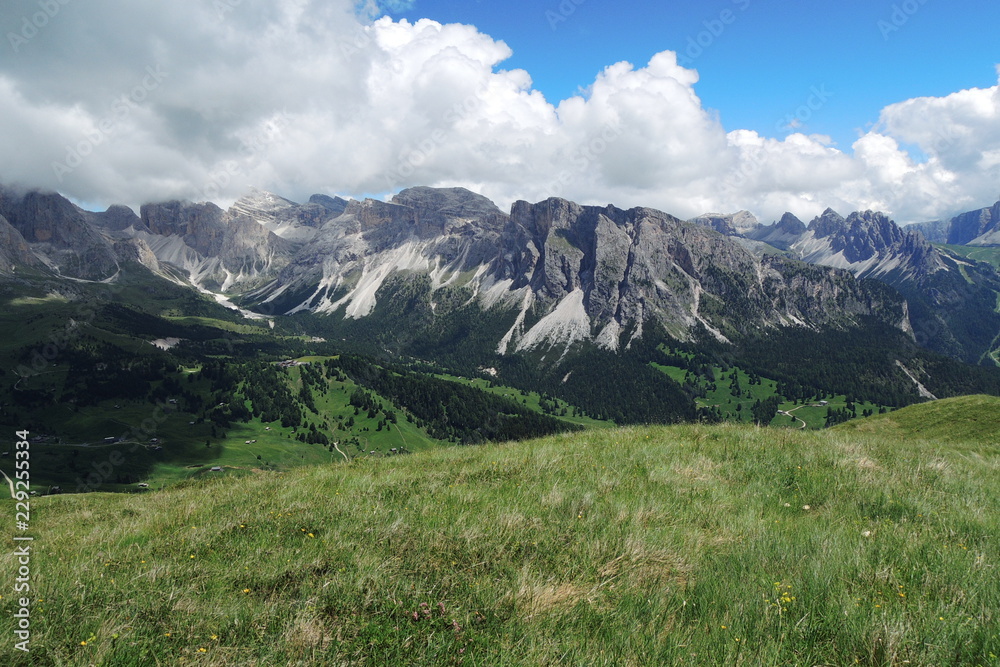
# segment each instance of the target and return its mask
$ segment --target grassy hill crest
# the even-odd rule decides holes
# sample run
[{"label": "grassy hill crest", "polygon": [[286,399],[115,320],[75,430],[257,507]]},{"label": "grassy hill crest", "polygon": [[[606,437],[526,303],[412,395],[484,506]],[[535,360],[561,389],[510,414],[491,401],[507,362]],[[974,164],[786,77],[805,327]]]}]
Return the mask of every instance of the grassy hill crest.
[{"label": "grassy hill crest", "polygon": [[1000,398],[986,395],[969,395],[914,405],[887,414],[875,415],[867,419],[853,420],[834,427],[841,432],[877,434],[905,441],[912,438],[933,439],[949,443],[972,442],[988,442],[997,443],[1000,439]]},{"label": "grassy hill crest", "polygon": [[[991,437],[954,444],[930,434],[900,440],[896,434],[945,410],[951,420],[980,404],[974,399],[915,406],[899,413],[890,431],[887,418],[822,433],[732,425],[600,429],[511,444],[434,449],[395,459],[372,458],[277,472],[208,476],[156,493],[49,496],[32,500],[33,559],[32,654],[0,647],[5,665],[277,664],[648,665],[950,664],[995,665],[1000,652],[999,493],[1000,446]],[[0,555],[0,569],[16,572],[16,557]],[[5,615],[0,631],[12,637],[13,619]]]}]

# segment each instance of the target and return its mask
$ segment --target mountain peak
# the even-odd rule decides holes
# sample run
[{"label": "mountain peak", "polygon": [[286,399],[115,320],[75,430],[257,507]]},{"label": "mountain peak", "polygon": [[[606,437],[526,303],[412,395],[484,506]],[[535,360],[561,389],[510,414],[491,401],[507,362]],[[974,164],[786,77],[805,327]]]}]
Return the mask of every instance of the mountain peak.
[{"label": "mountain peak", "polygon": [[790,212],[786,212],[776,224],[776,229],[779,229],[787,233],[800,234],[805,233],[807,229],[805,224],[798,218]]},{"label": "mountain peak", "polygon": [[313,204],[321,206],[331,212],[339,215],[345,211],[349,203],[348,201],[338,196],[332,197],[322,194],[314,194],[309,199],[309,204]]},{"label": "mountain peak", "polygon": [[233,207],[239,209],[252,209],[258,211],[266,211],[270,212],[297,206],[297,203],[275,194],[255,187],[251,187],[250,191],[234,203]]},{"label": "mountain peak", "polygon": [[467,218],[491,214],[502,214],[501,210],[488,198],[462,187],[442,188],[436,188],[425,186],[418,186],[402,190],[391,199],[391,203],[410,207],[425,213],[433,212],[455,217]]},{"label": "mountain peak", "polygon": [[787,250],[806,233],[807,229],[804,223],[791,213],[786,212],[779,221],[767,226],[759,226],[745,235],[749,239],[765,242],[781,250]]}]

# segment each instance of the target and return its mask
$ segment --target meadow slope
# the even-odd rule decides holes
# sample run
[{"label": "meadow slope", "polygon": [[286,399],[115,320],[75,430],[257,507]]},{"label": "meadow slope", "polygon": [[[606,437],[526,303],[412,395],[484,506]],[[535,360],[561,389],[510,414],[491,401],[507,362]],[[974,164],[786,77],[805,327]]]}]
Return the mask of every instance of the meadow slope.
[{"label": "meadow slope", "polygon": [[[924,405],[832,430],[812,432],[733,425],[601,429],[520,443],[434,449],[405,457],[364,459],[277,472],[204,478],[146,494],[63,495],[32,499],[31,655],[14,650],[12,586],[18,565],[10,550],[0,558],[3,584],[0,661],[10,665],[724,665],[996,665],[1000,659],[1000,544],[1000,452],[994,428],[954,428],[986,413],[1000,414],[998,399],[972,397]],[[911,426],[933,415],[951,426],[914,433]],[[15,507],[5,502],[12,537]]]}]

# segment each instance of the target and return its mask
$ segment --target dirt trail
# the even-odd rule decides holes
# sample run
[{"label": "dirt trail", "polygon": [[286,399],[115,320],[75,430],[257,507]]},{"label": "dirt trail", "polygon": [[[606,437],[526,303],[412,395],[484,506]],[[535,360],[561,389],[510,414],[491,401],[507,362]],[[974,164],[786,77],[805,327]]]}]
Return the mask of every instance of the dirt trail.
[{"label": "dirt trail", "polygon": [[333,445],[336,450],[344,457],[346,461],[350,462],[350,458],[341,450],[340,449],[337,442],[334,442]]},{"label": "dirt trail", "polygon": [[799,406],[789,411],[778,410],[778,413],[794,418],[801,423],[800,430],[805,430],[808,426],[806,422],[792,413],[800,409],[805,406]]}]

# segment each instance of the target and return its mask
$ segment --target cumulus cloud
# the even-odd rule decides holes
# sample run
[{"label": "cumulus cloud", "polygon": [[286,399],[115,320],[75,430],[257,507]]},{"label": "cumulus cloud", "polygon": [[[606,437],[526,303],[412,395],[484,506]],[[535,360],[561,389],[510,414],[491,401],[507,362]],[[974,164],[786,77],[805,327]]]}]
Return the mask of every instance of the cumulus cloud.
[{"label": "cumulus cloud", "polygon": [[647,64],[611,63],[581,94],[554,102],[533,88],[529,71],[503,69],[511,48],[471,26],[378,18],[385,9],[400,10],[400,0],[281,0],[180,0],[148,6],[123,1],[13,0],[0,7],[0,26],[8,27],[0,75],[0,181],[55,189],[84,202],[136,204],[176,197],[228,203],[254,185],[300,200],[317,191],[355,196],[388,194],[411,185],[464,185],[506,206],[516,199],[538,200],[555,194],[586,203],[654,206],[687,218],[709,210],[750,209],[766,220],[789,210],[806,219],[830,205],[843,211],[879,207],[903,221],[927,219],[994,201],[1000,167],[1000,86],[902,102],[886,108],[872,131],[858,139],[849,154],[834,147],[827,137],[797,133],[778,139],[727,127],[697,97],[698,72],[680,66],[673,52],[658,53]]}]

